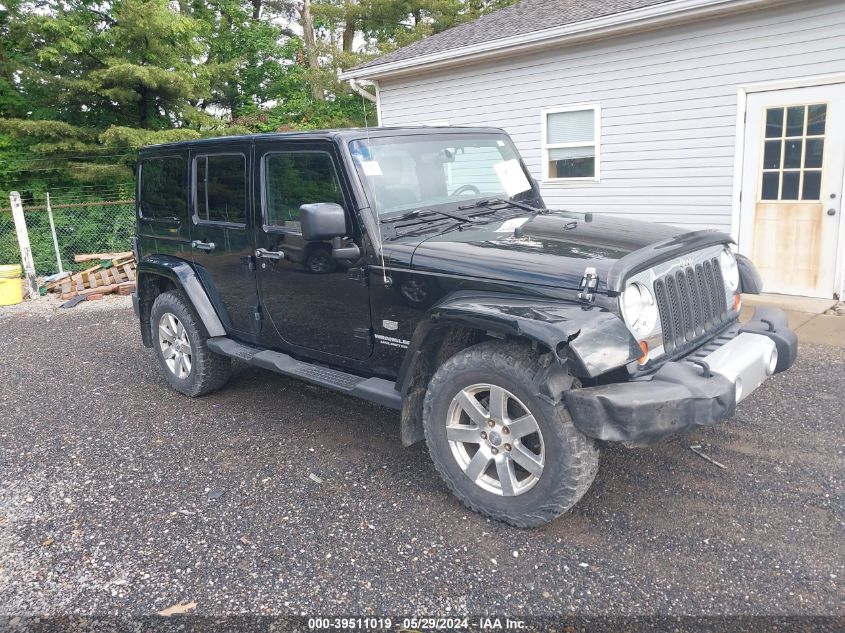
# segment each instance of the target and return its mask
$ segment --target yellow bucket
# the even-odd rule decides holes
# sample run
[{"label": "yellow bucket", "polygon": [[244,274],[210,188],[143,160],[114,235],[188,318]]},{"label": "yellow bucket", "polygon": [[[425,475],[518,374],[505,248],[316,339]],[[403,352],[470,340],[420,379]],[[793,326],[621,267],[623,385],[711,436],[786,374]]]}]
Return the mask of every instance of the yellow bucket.
[{"label": "yellow bucket", "polygon": [[22,269],[20,265],[0,265],[0,306],[14,305],[22,302],[23,298],[22,285],[21,281]]}]

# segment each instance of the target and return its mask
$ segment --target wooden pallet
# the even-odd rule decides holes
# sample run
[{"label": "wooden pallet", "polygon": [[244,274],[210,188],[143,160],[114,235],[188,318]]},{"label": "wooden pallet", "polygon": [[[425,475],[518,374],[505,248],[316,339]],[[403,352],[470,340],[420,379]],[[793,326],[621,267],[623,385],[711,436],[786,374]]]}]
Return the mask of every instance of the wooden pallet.
[{"label": "wooden pallet", "polygon": [[105,294],[122,290],[122,294],[128,294],[134,291],[136,275],[134,258],[130,255],[103,264],[99,264],[82,271],[55,281],[47,286],[48,290],[61,293],[63,299],[68,299],[81,294],[95,292]]},{"label": "wooden pallet", "polygon": [[77,263],[88,261],[100,260],[112,260],[132,258],[132,251],[124,251],[126,252],[108,253],[76,254],[73,260]]}]

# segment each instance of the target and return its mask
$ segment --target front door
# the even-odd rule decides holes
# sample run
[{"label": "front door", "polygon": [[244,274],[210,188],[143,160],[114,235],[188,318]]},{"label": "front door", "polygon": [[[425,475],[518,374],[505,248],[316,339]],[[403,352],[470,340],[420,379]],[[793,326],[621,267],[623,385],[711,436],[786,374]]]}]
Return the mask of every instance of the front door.
[{"label": "front door", "polygon": [[193,218],[190,232],[193,260],[201,280],[227,328],[243,334],[254,335],[259,329],[255,314],[258,304],[254,275],[250,268],[252,251],[249,232],[251,200],[250,183],[251,144],[245,143],[236,145],[228,143],[219,145],[207,145],[191,154],[191,191]]},{"label": "front door", "polygon": [[831,298],[835,292],[837,248],[842,207],[841,203],[845,154],[845,83],[823,86],[752,93],[748,95],[739,238],[740,251],[752,258],[763,278],[765,291],[769,292]]},{"label": "front door", "polygon": [[343,178],[334,144],[327,141],[270,141],[255,143],[260,176],[257,195],[261,200],[261,222],[256,222],[256,272],[261,303],[268,325],[261,330],[264,344],[272,347],[295,348],[305,353],[314,352],[358,360],[366,359],[372,354],[372,342],[368,288],[360,280],[363,276],[352,274],[361,262],[339,261],[332,257],[332,244],[328,242],[305,242],[300,229],[299,209],[302,204],[328,202],[340,204],[347,212],[347,232],[342,245],[361,244],[361,231],[351,211],[353,207],[348,186]]}]

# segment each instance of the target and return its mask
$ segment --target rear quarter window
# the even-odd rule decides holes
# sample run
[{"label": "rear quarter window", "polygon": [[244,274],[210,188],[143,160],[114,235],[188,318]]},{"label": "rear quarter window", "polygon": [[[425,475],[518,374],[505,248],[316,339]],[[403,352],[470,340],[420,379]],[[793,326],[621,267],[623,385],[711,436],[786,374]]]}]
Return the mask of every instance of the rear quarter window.
[{"label": "rear quarter window", "polygon": [[143,159],[140,164],[140,213],[143,218],[158,219],[180,218],[187,215],[187,159],[177,156]]},{"label": "rear quarter window", "polygon": [[195,184],[196,216],[198,221],[243,225],[246,221],[247,191],[246,157],[241,154],[212,154],[196,156],[195,161]]}]

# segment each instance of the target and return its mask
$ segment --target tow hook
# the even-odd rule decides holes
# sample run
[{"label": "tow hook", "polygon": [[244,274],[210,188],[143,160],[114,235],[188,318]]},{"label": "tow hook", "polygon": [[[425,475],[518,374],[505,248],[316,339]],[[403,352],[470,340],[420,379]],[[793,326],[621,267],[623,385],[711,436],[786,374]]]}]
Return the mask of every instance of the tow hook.
[{"label": "tow hook", "polygon": [[712,378],[712,373],[708,363],[706,361],[698,359],[688,359],[688,362],[701,367],[703,370],[703,377],[708,378]]}]

